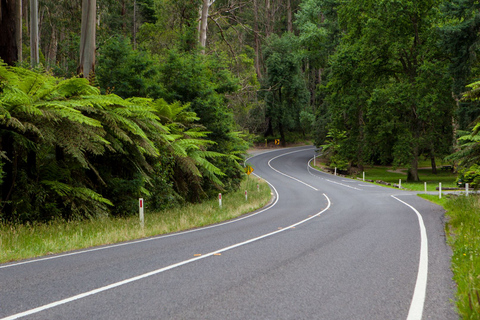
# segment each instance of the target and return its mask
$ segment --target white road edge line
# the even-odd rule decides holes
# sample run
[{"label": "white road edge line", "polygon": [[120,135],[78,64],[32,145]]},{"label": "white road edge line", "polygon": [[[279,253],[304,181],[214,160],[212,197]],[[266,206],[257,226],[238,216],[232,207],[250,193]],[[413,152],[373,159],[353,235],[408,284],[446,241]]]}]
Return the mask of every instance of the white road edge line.
[{"label": "white road edge line", "polygon": [[34,314],[43,311],[96,294],[133,282],[182,266],[194,262],[214,255],[215,254],[225,252],[233,249],[274,235],[291,229],[312,219],[319,216],[330,208],[331,204],[330,200],[326,194],[323,194],[327,200],[328,204],[326,208],[314,215],[308,218],[284,228],[261,236],[214,251],[201,256],[190,259],[161,268],[147,273],[118,282],[80,294],[61,300],[54,302],[32,309],[6,317],[0,319],[1,320],[11,320],[20,318]]},{"label": "white road edge line", "polygon": [[318,189],[296,178],[286,174],[276,169],[271,165],[271,161],[272,161],[278,158],[289,154],[301,152],[310,150],[312,149],[301,149],[303,150],[299,150],[290,152],[283,154],[282,154],[273,158],[268,161],[268,165],[271,169],[280,174],[296,181],[316,191],[320,191]]},{"label": "white road edge line", "polygon": [[[222,226],[236,222],[255,216],[268,210],[275,206],[277,204],[279,197],[278,193],[273,185],[269,182],[262,178],[262,179],[267,182],[275,193],[276,197],[275,202],[263,209],[259,211],[252,214],[248,214],[242,217],[221,223],[216,224],[200,228],[168,234],[149,238],[126,242],[112,245],[108,245],[91,249],[84,250],[72,252],[64,254],[60,254],[48,257],[41,258],[24,261],[16,263],[12,263],[3,265],[0,265],[0,269],[8,268],[22,265],[45,261],[55,259],[71,256],[92,252],[104,250],[119,247],[130,245],[162,239],[186,234],[205,230]],[[254,174],[256,176],[260,178],[258,175]],[[249,158],[250,159],[256,156],[254,156]]]},{"label": "white road edge line", "polygon": [[405,205],[409,207],[416,213],[419,223],[421,239],[420,248],[420,254],[419,265],[416,283],[408,315],[406,320],[421,320],[422,318],[426,293],[427,282],[428,274],[428,240],[425,226],[421,215],[414,207],[407,203],[392,195],[392,197]]},{"label": "white road edge line", "polygon": [[[329,182],[343,186],[349,188],[354,189],[360,191],[362,191],[362,189],[361,189],[337,182],[326,178],[321,178]],[[309,173],[313,176],[317,177],[319,176],[316,176],[310,172],[310,169],[314,170],[320,173],[327,174],[311,166],[310,163],[313,159],[313,158],[308,161],[307,169]],[[357,181],[352,180],[352,183]]]}]

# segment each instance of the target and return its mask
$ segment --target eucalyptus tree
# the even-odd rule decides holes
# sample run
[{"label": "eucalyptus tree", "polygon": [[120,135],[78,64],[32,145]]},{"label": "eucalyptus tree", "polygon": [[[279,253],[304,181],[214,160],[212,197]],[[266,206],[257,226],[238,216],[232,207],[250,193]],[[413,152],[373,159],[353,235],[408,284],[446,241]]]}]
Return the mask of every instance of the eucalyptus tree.
[{"label": "eucalyptus tree", "polygon": [[88,78],[91,72],[95,70],[96,28],[96,0],[83,0],[82,3],[81,31],[80,48],[80,63],[77,72],[83,75],[83,77]]},{"label": "eucalyptus tree", "polygon": [[36,67],[40,62],[39,57],[39,18],[38,16],[39,12],[38,0],[30,0],[30,63],[32,67]]}]

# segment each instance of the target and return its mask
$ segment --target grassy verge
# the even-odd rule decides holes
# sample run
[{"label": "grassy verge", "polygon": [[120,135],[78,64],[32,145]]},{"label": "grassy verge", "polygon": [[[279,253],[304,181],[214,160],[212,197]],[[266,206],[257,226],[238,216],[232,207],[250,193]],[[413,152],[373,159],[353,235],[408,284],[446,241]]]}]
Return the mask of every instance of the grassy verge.
[{"label": "grassy verge", "polygon": [[[427,191],[435,191],[441,181],[442,185],[442,188],[448,188],[457,187],[456,180],[457,175],[449,171],[443,171],[439,169],[437,170],[437,174],[432,174],[431,169],[418,169],[420,180],[420,182],[406,182],[407,176],[406,169],[396,168],[389,166],[365,166],[365,179],[376,181],[379,180],[394,184],[398,184],[400,179],[402,180],[402,187],[414,191],[424,191],[424,183],[427,182]],[[363,178],[363,173],[359,173],[355,175],[350,176],[355,179],[358,178]],[[319,170],[323,168],[325,164],[321,163],[317,167]]]},{"label": "grassy verge", "polygon": [[[185,230],[208,225],[231,219],[265,206],[271,199],[271,192],[267,183],[251,176],[248,181],[243,182],[240,191],[223,195],[221,209],[217,199],[202,203],[154,213],[148,213],[148,203],[145,214],[145,227],[141,229],[138,217],[120,218],[106,218],[97,220],[77,221],[70,222],[58,221],[47,224],[23,225],[16,226],[0,225],[0,263],[24,259],[56,253],[131,240]],[[245,200],[244,190],[248,190],[248,201]],[[260,191],[256,190],[259,183]]]},{"label": "grassy verge", "polygon": [[445,208],[449,219],[445,226],[449,244],[452,248],[453,252],[452,261],[452,268],[454,275],[454,279],[457,284],[456,303],[459,315],[464,319],[479,319],[480,315],[480,196],[448,196],[438,200],[438,196],[420,195],[424,198],[441,205]]}]

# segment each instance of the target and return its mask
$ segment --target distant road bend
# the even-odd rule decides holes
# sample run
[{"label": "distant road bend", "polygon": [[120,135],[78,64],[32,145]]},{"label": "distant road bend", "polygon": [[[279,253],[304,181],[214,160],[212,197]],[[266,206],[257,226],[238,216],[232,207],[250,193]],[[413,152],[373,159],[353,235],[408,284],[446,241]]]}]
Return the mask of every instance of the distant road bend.
[{"label": "distant road bend", "polygon": [[454,300],[450,266],[450,250],[445,241],[442,209],[408,192],[378,186],[317,171],[308,165],[314,154],[313,146],[275,150],[256,155],[248,161],[255,167],[254,173],[268,181],[276,198],[269,207],[238,219],[200,229],[48,257],[0,265],[0,319],[255,319],[458,319],[450,300]]}]

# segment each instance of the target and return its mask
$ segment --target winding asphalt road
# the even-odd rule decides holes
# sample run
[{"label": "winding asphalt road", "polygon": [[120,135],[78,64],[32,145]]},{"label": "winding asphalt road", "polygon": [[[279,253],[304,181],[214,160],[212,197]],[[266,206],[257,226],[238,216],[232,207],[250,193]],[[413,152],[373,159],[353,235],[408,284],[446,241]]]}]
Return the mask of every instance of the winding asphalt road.
[{"label": "winding asphalt road", "polygon": [[416,197],[413,193],[382,187],[318,172],[307,165],[315,152],[313,147],[276,150],[258,155],[249,160],[258,175],[271,184],[274,201],[268,208],[227,223],[181,233],[32,260],[0,265],[0,319],[309,319],[458,319],[452,303],[454,285],[450,268],[450,250],[445,242],[442,208]]}]

